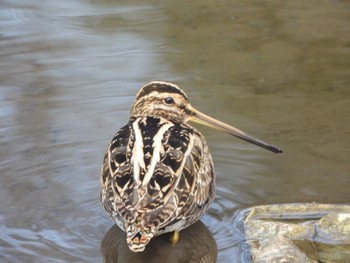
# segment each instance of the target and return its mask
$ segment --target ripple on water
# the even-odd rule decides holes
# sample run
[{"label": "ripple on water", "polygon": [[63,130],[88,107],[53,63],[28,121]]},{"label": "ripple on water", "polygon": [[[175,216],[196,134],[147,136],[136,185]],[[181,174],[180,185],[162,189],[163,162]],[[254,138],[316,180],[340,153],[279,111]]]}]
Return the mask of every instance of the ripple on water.
[{"label": "ripple on water", "polygon": [[[57,225],[51,222],[54,220],[37,218],[38,222],[32,222],[28,221],[29,226],[21,228],[10,225],[16,225],[16,217],[12,223],[3,219],[0,225],[0,261],[3,262],[31,262],[101,262],[101,255],[99,247],[104,234],[108,229],[110,225],[110,221],[102,217],[103,212],[98,203],[97,198],[91,199],[79,205],[74,203],[68,205],[65,209],[64,215],[59,215],[51,208],[45,210],[51,210],[45,217],[60,217],[61,224]],[[48,226],[43,228],[43,224]]]},{"label": "ripple on water", "polygon": [[98,261],[98,250],[90,245],[84,242],[79,238],[71,234],[65,229],[58,230],[48,229],[37,231],[29,229],[13,229],[1,226],[1,243],[5,244],[2,245],[0,251],[3,250],[0,257],[3,258],[4,262],[18,262],[22,259],[26,262],[69,262],[85,260],[86,262],[90,262],[94,258]]},{"label": "ripple on water", "polygon": [[244,217],[244,213],[237,209],[237,205],[230,196],[228,189],[221,187],[217,187],[217,197],[209,210],[207,215],[202,218],[202,220],[208,227],[212,233],[216,241],[218,249],[218,262],[250,262],[250,258],[247,245],[245,241],[242,218]]}]

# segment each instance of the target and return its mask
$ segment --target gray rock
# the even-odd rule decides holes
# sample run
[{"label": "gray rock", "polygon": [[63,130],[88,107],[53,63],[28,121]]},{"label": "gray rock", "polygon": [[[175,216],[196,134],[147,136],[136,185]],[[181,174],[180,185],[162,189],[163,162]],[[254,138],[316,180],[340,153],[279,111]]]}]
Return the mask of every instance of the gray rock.
[{"label": "gray rock", "polygon": [[341,263],[350,262],[350,205],[337,205],[309,203],[311,204],[296,204],[274,205],[259,206],[249,209],[244,221],[245,234],[248,245],[249,243],[251,256],[254,263],[276,262],[280,263],[285,262],[324,262]]}]

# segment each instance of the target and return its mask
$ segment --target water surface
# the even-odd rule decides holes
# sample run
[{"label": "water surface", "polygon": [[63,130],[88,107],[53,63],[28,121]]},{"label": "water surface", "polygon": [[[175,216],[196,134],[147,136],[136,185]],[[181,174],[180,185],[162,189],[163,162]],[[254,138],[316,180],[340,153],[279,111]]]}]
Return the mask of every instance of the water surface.
[{"label": "water surface", "polygon": [[350,167],[349,119],[350,109],[350,32],[349,21],[350,3],[346,1],[240,1],[177,1],[170,3],[131,1],[24,1],[2,1],[0,12],[0,201],[0,262],[103,262],[104,256],[113,254],[104,245],[113,225],[98,203],[99,171],[106,146],[116,130],[126,123],[130,105],[140,86],[149,80],[159,79],[173,81],[183,88],[196,108],[283,148],[284,154],[277,155],[204,127],[197,126],[207,138],[215,163],[217,178],[217,197],[208,214],[201,220],[215,239],[218,262],[245,262],[245,244],[236,215],[243,209],[253,205],[298,202],[349,203]]}]

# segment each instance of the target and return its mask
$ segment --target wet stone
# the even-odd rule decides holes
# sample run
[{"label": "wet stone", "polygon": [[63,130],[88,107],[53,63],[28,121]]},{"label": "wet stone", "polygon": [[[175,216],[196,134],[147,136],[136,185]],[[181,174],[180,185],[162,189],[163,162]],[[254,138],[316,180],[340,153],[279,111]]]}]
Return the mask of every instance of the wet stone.
[{"label": "wet stone", "polygon": [[259,206],[249,209],[244,221],[245,235],[253,262],[259,263],[268,262],[328,262],[337,263],[350,262],[350,205],[337,205],[317,204],[313,203],[311,204],[295,204]]}]

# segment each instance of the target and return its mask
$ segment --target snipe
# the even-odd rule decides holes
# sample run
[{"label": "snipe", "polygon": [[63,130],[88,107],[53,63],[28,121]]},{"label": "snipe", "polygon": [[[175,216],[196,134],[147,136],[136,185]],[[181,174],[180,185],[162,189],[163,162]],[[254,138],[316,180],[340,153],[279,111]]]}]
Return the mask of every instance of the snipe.
[{"label": "snipe", "polygon": [[131,109],[129,122],[116,133],[111,142],[105,155],[101,175],[101,188],[100,199],[105,209],[119,227],[127,233],[127,242],[131,250],[136,252],[143,251],[148,242],[155,236],[172,231],[177,234],[180,230],[189,226],[199,219],[207,210],[215,195],[215,178],[212,158],[210,154],[206,140],[196,129],[186,123],[191,120],[202,123],[240,138],[276,153],[283,151],[231,126],[221,122],[202,113],[192,107],[186,95],[177,85],[168,82],[154,81],[143,86],[137,95]]}]

